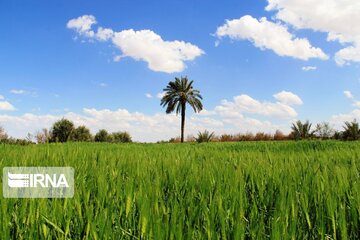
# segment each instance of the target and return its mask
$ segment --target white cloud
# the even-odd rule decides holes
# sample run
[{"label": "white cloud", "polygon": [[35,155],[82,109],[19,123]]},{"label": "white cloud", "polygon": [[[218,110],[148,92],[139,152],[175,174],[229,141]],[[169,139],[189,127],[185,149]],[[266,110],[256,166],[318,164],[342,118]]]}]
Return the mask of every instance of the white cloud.
[{"label": "white cloud", "polygon": [[113,61],[115,62],[119,62],[123,57],[122,55],[117,55],[113,57]]},{"label": "white cloud", "polygon": [[193,60],[204,53],[201,49],[194,45],[181,41],[165,41],[157,34],[150,30],[145,30],[135,31],[130,29],[115,33],[112,39],[113,43],[121,50],[124,56],[132,57],[136,60],[142,60],[148,63],[149,68],[154,71],[159,71],[168,73],[177,72],[182,72],[185,68],[185,61]]},{"label": "white cloud", "polygon": [[19,89],[13,89],[9,91],[11,92],[10,93],[18,95],[25,95],[29,96],[36,97],[38,96],[36,91],[29,90]]},{"label": "white cloud", "polygon": [[357,108],[360,108],[360,101],[356,100],[352,93],[349,91],[347,90],[343,92],[346,98],[350,99],[352,101],[352,105]]},{"label": "white cloud", "polygon": [[317,67],[315,66],[306,66],[302,67],[302,70],[305,71],[312,71],[317,69]]},{"label": "white cloud", "polygon": [[23,95],[21,94],[26,94],[27,92],[25,90],[19,89],[12,89],[10,92],[14,94]]},{"label": "white cloud", "polygon": [[[83,35],[89,37],[94,37],[95,34],[93,30],[91,30],[92,25],[97,23],[95,17],[91,15],[85,15],[78,17],[79,18],[69,20],[67,24],[67,28],[72,29],[73,29],[78,33],[81,35]],[[100,35],[102,35],[101,32]]]},{"label": "white cloud", "polygon": [[351,92],[347,90],[343,92],[345,93],[344,94],[347,98],[352,99],[354,98]]},{"label": "white cloud", "polygon": [[4,97],[4,96],[0,95],[0,100],[6,99]]},{"label": "white cloud", "polygon": [[153,98],[153,97],[150,93],[146,93],[145,96],[148,98]]},{"label": "white cloud", "polygon": [[[229,118],[240,117],[244,113],[248,113],[266,116],[281,118],[293,118],[297,116],[297,112],[293,108],[286,104],[281,102],[261,102],[247,95],[243,94],[244,95],[235,96],[232,101],[223,100],[221,105],[217,106],[215,109],[216,112],[222,116]],[[286,97],[281,97],[284,99]],[[293,101],[295,99],[290,99]]]},{"label": "white cloud", "polygon": [[301,99],[296,95],[291,92],[286,91],[282,91],[278,93],[273,95],[275,99],[276,99],[281,103],[289,105],[302,105],[303,103]]},{"label": "white cloud", "polygon": [[112,38],[114,34],[113,30],[112,29],[99,27],[97,31],[96,36],[99,40],[106,41]]},{"label": "white cloud", "polygon": [[199,126],[203,126],[202,125],[209,127],[213,127],[217,128],[219,127],[223,127],[224,125],[223,121],[214,119],[213,118],[205,117],[201,118],[197,117],[192,117],[189,119],[193,122],[191,123],[199,124]]},{"label": "white cloud", "polygon": [[[335,60],[337,64],[341,66],[346,64],[350,64],[351,61],[356,62],[360,62],[360,46],[349,46],[338,51],[335,55]],[[360,42],[358,43],[355,44],[360,44]]]},{"label": "white cloud", "polygon": [[169,73],[180,72],[186,68],[185,62],[194,60],[195,58],[204,54],[204,51],[195,45],[187,42],[175,40],[173,41],[169,41],[163,40],[161,36],[150,30],[140,30],[136,31],[132,29],[124,30],[117,32],[113,31],[112,29],[99,27],[96,33],[90,27],[97,22],[96,21],[95,17],[90,15],[85,15],[74,19],[70,20],[67,25],[69,29],[74,29],[78,34],[83,35],[92,39],[103,41],[111,40],[114,45],[121,50],[122,54],[114,57],[114,61],[120,61],[121,58],[128,57],[147,62],[149,70]]},{"label": "white cloud", "polygon": [[347,121],[352,121],[355,119],[360,120],[360,101],[357,101],[351,92],[347,90],[343,92],[346,98],[350,99],[352,103],[352,106],[356,108],[349,113],[344,113],[336,114],[331,117],[330,122],[334,124],[338,129],[341,129],[344,122]]},{"label": "white cloud", "polygon": [[238,19],[228,20],[226,22],[223,26],[217,27],[216,36],[221,38],[227,36],[235,40],[249,40],[257,47],[261,49],[270,49],[280,56],[287,56],[303,60],[307,60],[311,58],[319,58],[323,60],[328,59],[328,56],[319,48],[313,47],[306,38],[297,38],[289,32],[286,26],[279,23],[274,23],[268,20],[264,17],[259,20],[248,15],[246,15]]},{"label": "white cloud", "polygon": [[349,113],[345,114],[342,113],[340,114],[333,115],[330,120],[330,124],[331,123],[338,129],[342,129],[344,122],[349,121],[351,122],[352,121],[355,119],[360,120],[360,109],[355,109]]},{"label": "white cloud", "polygon": [[12,104],[7,101],[0,101],[0,111],[13,111],[17,109],[12,105]]},{"label": "white cloud", "polygon": [[165,92],[161,92],[156,95],[157,98],[161,99],[165,96]]},{"label": "white cloud", "polygon": [[[259,120],[254,118],[246,117],[242,115],[237,116],[239,117],[233,118],[226,118],[223,120],[225,124],[232,125],[233,125],[233,127],[230,131],[226,132],[232,134],[242,132],[242,133],[251,132],[251,133],[264,132],[268,133],[273,132],[273,133],[278,129],[285,132],[288,132],[288,127],[283,128],[285,127],[278,125],[274,124],[268,120],[264,121]],[[284,125],[290,126],[290,122],[289,122]],[[233,129],[238,129],[234,131]]]},{"label": "white cloud", "polygon": [[204,109],[199,112],[197,114],[201,116],[209,116],[214,115],[217,113],[215,111],[211,110]]},{"label": "white cloud", "polygon": [[360,101],[354,101],[353,104],[354,107],[360,108]]},{"label": "white cloud", "polygon": [[335,58],[337,64],[342,65],[352,61],[359,62],[360,60],[360,25],[358,24],[360,21],[360,1],[354,0],[305,0],[268,0],[268,5],[265,10],[272,11],[276,11],[276,18],[290,24],[298,29],[310,29],[316,31],[327,33],[327,41],[337,41],[342,44],[348,43],[353,44],[353,46],[347,47],[337,52]]}]

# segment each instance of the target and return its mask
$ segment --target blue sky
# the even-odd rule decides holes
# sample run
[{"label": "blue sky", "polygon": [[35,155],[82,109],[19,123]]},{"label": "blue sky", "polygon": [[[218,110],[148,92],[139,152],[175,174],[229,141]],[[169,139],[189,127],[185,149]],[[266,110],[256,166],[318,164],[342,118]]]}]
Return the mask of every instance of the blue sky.
[{"label": "blue sky", "polygon": [[[43,127],[50,127],[52,122],[63,116],[70,118],[78,125],[86,123],[94,132],[102,127],[111,130],[128,130],[138,141],[153,141],[178,135],[179,123],[177,116],[166,116],[157,97],[168,82],[178,76],[187,76],[195,81],[195,87],[201,91],[206,111],[199,115],[188,112],[188,135],[206,128],[219,133],[232,133],[258,130],[268,132],[278,129],[287,132],[292,121],[309,119],[313,122],[329,121],[337,128],[341,127],[343,121],[359,117],[360,81],[359,67],[360,55],[360,30],[357,24],[359,5],[356,1],[348,1],[346,6],[333,0],[334,5],[308,1],[312,8],[306,6],[299,0],[277,0],[249,1],[102,1],[0,1],[0,84],[0,125],[4,126],[10,135],[22,137]],[[108,36],[100,35],[99,27],[111,31]]]}]

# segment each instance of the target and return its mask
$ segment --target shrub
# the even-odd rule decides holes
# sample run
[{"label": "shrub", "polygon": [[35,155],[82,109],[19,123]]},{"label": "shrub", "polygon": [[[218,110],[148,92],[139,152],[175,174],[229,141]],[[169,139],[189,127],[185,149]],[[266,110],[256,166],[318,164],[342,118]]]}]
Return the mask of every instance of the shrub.
[{"label": "shrub", "polygon": [[212,139],[214,135],[214,132],[210,133],[210,132],[206,130],[203,132],[199,132],[197,137],[195,138],[196,142],[201,143],[206,142],[210,142]]},{"label": "shrub", "polygon": [[112,136],[104,129],[100,129],[102,130],[99,130],[96,134],[94,138],[95,142],[111,142],[112,140]]},{"label": "shrub", "polygon": [[174,137],[176,138],[171,138],[169,141],[169,143],[180,143],[181,141],[180,137]]},{"label": "shrub", "polygon": [[254,138],[254,134],[250,132],[248,132],[244,134],[239,134],[239,141],[252,141]]},{"label": "shrub", "polygon": [[273,140],[277,141],[281,141],[289,139],[287,138],[289,137],[285,135],[285,133],[284,135],[282,131],[278,130],[277,129],[273,137]]},{"label": "shrub", "polygon": [[223,134],[219,137],[219,141],[222,142],[226,142],[239,141],[239,135]]},{"label": "shrub", "polygon": [[132,142],[132,139],[129,133],[127,132],[115,132],[113,133],[112,134],[112,141],[118,143],[128,143]]},{"label": "shrub", "polygon": [[256,134],[254,138],[255,141],[267,141],[272,140],[272,136],[270,134],[262,133],[264,132],[260,132],[256,133]]},{"label": "shrub", "polygon": [[0,143],[6,144],[19,145],[27,145],[34,144],[34,142],[24,139],[18,139],[10,137],[5,139],[0,140]]}]

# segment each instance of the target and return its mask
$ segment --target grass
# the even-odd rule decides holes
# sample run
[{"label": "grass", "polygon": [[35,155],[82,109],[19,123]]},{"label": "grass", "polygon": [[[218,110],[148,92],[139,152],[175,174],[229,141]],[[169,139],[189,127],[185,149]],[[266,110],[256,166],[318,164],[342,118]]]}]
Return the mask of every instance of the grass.
[{"label": "grass", "polygon": [[115,144],[77,143],[24,146],[0,145],[0,166],[71,166],[75,168],[75,194],[73,199],[8,199],[0,198],[0,235],[2,239],[220,239],[360,239],[360,142],[312,141],[303,142],[251,142],[195,144]]}]

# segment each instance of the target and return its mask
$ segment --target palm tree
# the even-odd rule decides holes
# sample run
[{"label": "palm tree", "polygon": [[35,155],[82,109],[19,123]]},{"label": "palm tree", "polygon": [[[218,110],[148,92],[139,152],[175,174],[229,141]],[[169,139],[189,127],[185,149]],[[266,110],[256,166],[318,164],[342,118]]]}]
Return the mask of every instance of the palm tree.
[{"label": "palm tree", "polygon": [[292,124],[292,128],[291,126],[292,131],[291,133],[295,140],[298,140],[310,138],[314,133],[314,131],[311,131],[311,128],[312,124],[307,121],[304,123],[302,123],[299,119],[297,122]]},{"label": "palm tree", "polygon": [[192,85],[194,81],[190,81],[185,77],[181,77],[181,79],[175,77],[175,81],[170,81],[165,89],[162,90],[166,93],[161,100],[161,106],[166,107],[166,112],[167,114],[171,113],[176,110],[177,115],[181,112],[181,142],[184,142],[185,115],[186,109],[186,105],[188,104],[192,107],[195,112],[199,112],[204,108],[201,102],[202,98],[199,90],[195,90]]},{"label": "palm tree", "polygon": [[211,133],[207,130],[203,131],[205,132],[200,132],[199,130],[198,134],[199,135],[195,138],[196,142],[201,143],[205,142],[209,142],[213,139],[214,135],[214,132],[211,132]]},{"label": "palm tree", "polygon": [[359,123],[355,120],[351,121],[353,122],[347,122],[343,123],[346,125],[342,128],[344,128],[343,137],[346,140],[358,140],[360,137],[360,130]]}]

